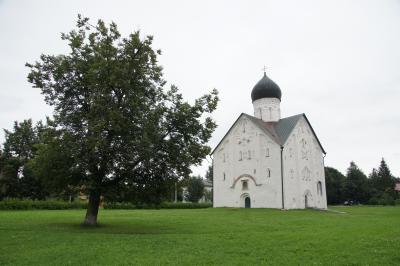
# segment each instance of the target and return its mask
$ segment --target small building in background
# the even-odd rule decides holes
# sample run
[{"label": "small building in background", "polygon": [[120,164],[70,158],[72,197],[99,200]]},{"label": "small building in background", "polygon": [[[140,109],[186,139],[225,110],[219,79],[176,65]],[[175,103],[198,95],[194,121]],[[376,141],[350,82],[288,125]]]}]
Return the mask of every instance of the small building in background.
[{"label": "small building in background", "polygon": [[396,182],[395,185],[395,189],[394,187],[395,191],[397,191],[399,194],[400,190],[400,182]]}]

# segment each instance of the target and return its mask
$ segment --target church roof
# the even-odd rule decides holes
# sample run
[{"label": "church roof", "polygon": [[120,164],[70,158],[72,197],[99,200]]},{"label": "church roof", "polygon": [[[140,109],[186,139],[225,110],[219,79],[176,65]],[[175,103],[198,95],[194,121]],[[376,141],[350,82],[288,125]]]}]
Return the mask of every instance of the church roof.
[{"label": "church roof", "polygon": [[218,144],[214,149],[211,154],[216,150],[222,141],[228,134],[239,119],[242,115],[245,116],[260,128],[278,144],[279,144],[282,148],[300,119],[301,119],[303,116],[310,127],[320,147],[324,154],[326,153],[319,140],[317,136],[308,119],[304,113],[288,117],[281,119],[277,122],[265,122],[261,119],[255,117],[244,113],[242,113],[235,122]]},{"label": "church roof", "polygon": [[299,120],[303,117],[305,117],[307,121],[311,128],[311,124],[308,121],[304,113],[302,114],[300,114],[284,118],[279,120],[275,127],[278,133],[281,138],[282,144],[286,142],[286,141],[289,137],[292,131],[296,125]]},{"label": "church roof", "polygon": [[282,93],[278,85],[267,76],[265,72],[264,71],[264,75],[262,78],[254,87],[251,93],[251,96],[252,102],[262,98],[278,98],[280,101]]}]

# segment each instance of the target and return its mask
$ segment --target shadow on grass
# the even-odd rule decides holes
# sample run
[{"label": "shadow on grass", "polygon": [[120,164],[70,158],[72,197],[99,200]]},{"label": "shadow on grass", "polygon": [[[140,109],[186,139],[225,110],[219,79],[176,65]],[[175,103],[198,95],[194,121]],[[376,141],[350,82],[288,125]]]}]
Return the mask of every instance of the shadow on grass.
[{"label": "shadow on grass", "polygon": [[154,225],[142,223],[137,223],[123,224],[117,223],[113,224],[105,223],[100,223],[95,226],[88,226],[81,223],[49,223],[47,229],[53,230],[58,232],[73,233],[89,233],[102,234],[113,234],[136,235],[147,235],[168,234],[172,234],[179,232],[173,227],[165,225]]}]

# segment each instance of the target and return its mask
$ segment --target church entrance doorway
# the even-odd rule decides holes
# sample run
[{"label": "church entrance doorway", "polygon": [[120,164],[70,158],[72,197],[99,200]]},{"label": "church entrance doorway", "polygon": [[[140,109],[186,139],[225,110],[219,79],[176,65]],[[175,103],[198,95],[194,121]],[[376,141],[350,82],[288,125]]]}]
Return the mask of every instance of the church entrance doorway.
[{"label": "church entrance doorway", "polygon": [[313,206],[313,200],[311,192],[308,189],[304,194],[304,198],[305,208],[312,208]]},{"label": "church entrance doorway", "polygon": [[251,208],[251,204],[250,197],[247,196],[245,199],[245,208]]},{"label": "church entrance doorway", "polygon": [[305,208],[308,208],[309,206],[308,199],[308,195],[305,195]]}]

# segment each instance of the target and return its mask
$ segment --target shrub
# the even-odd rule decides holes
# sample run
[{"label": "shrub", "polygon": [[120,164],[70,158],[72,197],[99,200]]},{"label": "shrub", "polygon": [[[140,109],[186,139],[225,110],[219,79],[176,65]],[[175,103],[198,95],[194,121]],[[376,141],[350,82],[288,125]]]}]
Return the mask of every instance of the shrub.
[{"label": "shrub", "polygon": [[87,207],[87,203],[78,201],[70,202],[63,201],[57,200],[41,200],[19,199],[8,199],[0,201],[0,210],[27,210],[34,209],[51,210],[74,209],[84,209]]},{"label": "shrub", "polygon": [[382,205],[395,205],[395,200],[393,196],[386,192],[382,194],[382,196],[379,203]]},{"label": "shrub", "polygon": [[160,208],[165,209],[191,209],[204,208],[208,208],[212,207],[212,203],[190,203],[176,202],[178,203],[170,202],[165,202],[160,205]]},{"label": "shrub", "polygon": [[203,208],[207,208],[212,207],[212,203],[188,203],[176,202],[178,203],[170,202],[164,202],[159,205],[149,204],[141,204],[135,205],[131,203],[119,202],[116,203],[110,202],[104,204],[104,209],[190,209]]},{"label": "shrub", "polygon": [[368,204],[371,205],[379,205],[380,199],[379,197],[373,197],[369,199]]},{"label": "shrub", "polygon": [[380,196],[375,196],[369,199],[368,204],[373,205],[393,205],[398,204],[393,196],[389,193],[385,192]]},{"label": "shrub", "polygon": [[106,202],[108,203],[104,203],[103,207],[105,208],[103,209],[138,209],[136,208],[138,207],[131,203],[127,203],[121,202],[123,203],[117,202]]}]

